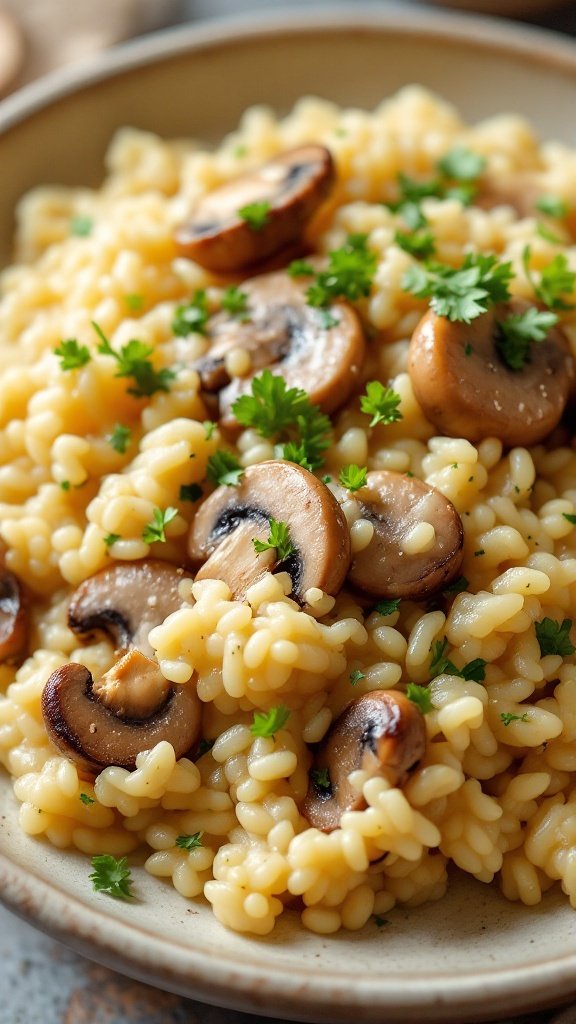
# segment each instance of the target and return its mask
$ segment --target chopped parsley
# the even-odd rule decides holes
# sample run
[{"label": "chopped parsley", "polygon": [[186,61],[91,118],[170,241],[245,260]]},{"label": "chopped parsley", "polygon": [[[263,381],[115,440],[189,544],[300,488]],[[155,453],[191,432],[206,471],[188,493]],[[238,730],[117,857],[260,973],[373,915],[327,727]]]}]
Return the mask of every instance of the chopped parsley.
[{"label": "chopped parsley", "polygon": [[408,683],[406,689],[406,697],[418,707],[422,714],[426,714],[433,710],[433,706],[429,687],[413,683]]},{"label": "chopped parsley", "polygon": [[360,669],[356,669],[351,672],[349,676],[349,679],[352,686],[356,686],[362,679],[366,678],[366,674]]},{"label": "chopped parsley", "polygon": [[465,147],[459,146],[454,148],[438,161],[437,167],[447,178],[462,182],[475,181],[484,171],[486,164],[485,158],[481,155],[472,151]]},{"label": "chopped parsley", "polygon": [[456,268],[436,262],[429,262],[408,268],[402,279],[402,288],[420,298],[429,298],[431,307],[436,314],[452,321],[462,321],[468,323],[485,312],[492,306],[510,297],[508,285],[514,273],[511,262],[499,263],[496,256],[491,254],[468,253],[460,267]]},{"label": "chopped parsley", "polygon": [[70,481],[66,480],[64,480],[60,482],[60,489],[66,492],[70,490],[71,486]]},{"label": "chopped parsley", "polygon": [[76,237],[87,237],[91,235],[94,224],[93,220],[90,216],[84,215],[75,215],[70,222],[70,233]]},{"label": "chopped parsley", "polygon": [[569,269],[567,257],[563,254],[559,254],[541,271],[539,284],[535,281],[530,267],[531,253],[530,246],[526,246],[523,251],[522,258],[525,273],[537,296],[548,308],[559,310],[568,310],[574,308],[572,304],[568,303],[564,296],[573,293],[576,278],[576,272]]},{"label": "chopped parsley", "polygon": [[367,234],[351,234],[342,248],[329,252],[328,269],[318,272],[306,292],[308,304],[315,307],[327,306],[334,299],[341,298],[356,300],[369,295],[377,263],[377,256],[367,248]]},{"label": "chopped parsley", "polygon": [[469,585],[469,581],[465,576],[461,575],[454,580],[449,584],[443,588],[443,594],[457,594],[466,590]]},{"label": "chopped parsley", "polygon": [[390,920],[383,917],[377,914],[373,914],[372,916],[375,924],[380,928],[386,925],[390,924]]},{"label": "chopped parsley", "polygon": [[561,623],[546,616],[543,620],[535,623],[536,636],[540,647],[541,656],[554,655],[559,655],[563,657],[570,656],[576,652],[576,648],[570,640],[570,631],[572,627],[572,620],[565,618]]},{"label": "chopped parsley", "polygon": [[223,449],[219,449],[210,456],[207,465],[207,478],[211,481],[218,485],[234,486],[238,485],[244,473],[239,461],[234,454]]},{"label": "chopped parsley", "polygon": [[179,492],[179,501],[197,502],[202,497],[203,493],[202,488],[196,483],[189,484],[181,485]]},{"label": "chopped parsley", "polygon": [[274,737],[276,733],[284,727],[290,717],[291,713],[289,709],[282,705],[271,708],[268,712],[254,712],[253,723],[250,729],[253,735],[260,737]]},{"label": "chopped parsley", "polygon": [[290,537],[288,524],[286,522],[278,521],[271,517],[269,520],[269,534],[266,542],[255,538],[251,541],[257,554],[269,550],[276,550],[278,561],[282,562],[294,553],[295,549]]},{"label": "chopped parsley", "polygon": [[121,454],[125,453],[131,442],[132,438],[132,432],[130,428],[122,424],[116,423],[111,433],[108,438],[109,443],[115,451]]},{"label": "chopped parsley", "polygon": [[541,311],[536,306],[531,306],[523,312],[514,314],[498,324],[498,332],[496,340],[496,348],[506,365],[512,370],[521,370],[529,359],[532,343],[544,341],[552,328],[558,321],[557,315],[549,311]]},{"label": "chopped parsley", "polygon": [[574,514],[566,513],[562,513],[562,515],[570,524],[575,525],[576,525],[576,515]]},{"label": "chopped parsley", "polygon": [[190,835],[179,835],[176,839],[176,846],[181,849],[188,850],[188,851],[202,847],[203,845],[202,841],[203,831],[199,831]]},{"label": "chopped parsley", "polygon": [[182,304],[176,308],[172,324],[172,330],[177,336],[186,337],[193,332],[201,334],[206,334],[206,326],[210,315],[206,293],[204,289],[198,289],[188,303]]},{"label": "chopped parsley", "polygon": [[430,665],[430,675],[432,679],[441,674],[446,673],[460,677],[467,681],[483,682],[485,679],[485,671],[486,661],[481,658],[474,659],[466,664],[462,669],[458,669],[445,653],[448,646],[448,641],[445,637],[443,640],[434,642],[432,646],[432,657]]},{"label": "chopped parsley", "polygon": [[144,305],[144,297],[140,294],[132,293],[124,296],[124,301],[130,310],[134,312],[140,311]]},{"label": "chopped parsley", "polygon": [[397,174],[398,196],[396,201],[385,204],[394,212],[399,214],[411,230],[416,231],[425,227],[428,222],[421,209],[421,202],[427,198],[448,199],[458,199],[464,206],[471,203],[477,191],[476,180],[484,170],[486,162],[484,157],[464,147],[455,147],[437,162],[435,176],[427,180],[419,180],[413,179],[403,173]]},{"label": "chopped parsley", "polygon": [[83,792],[79,793],[79,799],[85,806],[89,806],[95,803],[95,799],[88,794]]},{"label": "chopped parsley", "polygon": [[310,777],[313,784],[319,791],[326,793],[330,791],[331,787],[331,782],[329,770],[328,768],[324,768],[320,769],[313,769],[310,773]]},{"label": "chopped parsley", "polygon": [[267,200],[253,202],[244,206],[237,211],[238,215],[249,227],[253,231],[257,232],[263,229],[268,222],[271,206]]},{"label": "chopped parsley", "polygon": [[116,360],[118,370],[115,377],[132,377],[135,384],[127,389],[128,393],[136,397],[148,397],[159,391],[169,392],[169,383],[175,376],[175,372],[167,367],[158,371],[154,369],[149,357],[153,354],[153,348],[136,339],[132,339],[118,351],[114,350],[101,328],[93,321],[92,325],[100,340],[98,351],[102,354],[110,356]]},{"label": "chopped parsley", "polygon": [[202,424],[204,428],[207,440],[210,440],[213,436],[215,430],[218,424],[209,420],[205,420]]},{"label": "chopped parsley", "polygon": [[112,533],[108,533],[103,539],[106,548],[113,546],[116,542],[122,539],[120,534]]},{"label": "chopped parsley", "polygon": [[500,719],[505,727],[508,727],[512,722],[516,721],[529,722],[529,717],[527,711],[521,715],[519,715],[512,713],[500,713]]},{"label": "chopped parsley", "polygon": [[377,380],[366,383],[366,393],[360,397],[361,411],[372,416],[369,426],[373,427],[380,423],[390,424],[403,418],[398,406],[401,402],[401,396],[390,387],[384,385]]},{"label": "chopped parsley", "polygon": [[410,233],[397,230],[394,236],[394,241],[397,246],[411,255],[416,259],[427,260],[435,254],[436,250],[434,235],[429,230],[421,229]]},{"label": "chopped parsley", "polygon": [[142,538],[146,544],[151,544],[158,542],[166,542],[165,528],[175,519],[178,514],[178,510],[173,507],[169,507],[164,510],[158,508],[154,508],[153,513],[153,520],[146,525],[142,533]]},{"label": "chopped parsley", "polygon": [[54,350],[54,354],[60,359],[60,367],[64,371],[81,368],[91,361],[91,357],[90,352],[87,346],[81,346],[76,339],[67,339],[61,341],[59,346]]},{"label": "chopped parsley", "polygon": [[314,276],[315,270],[313,266],[306,260],[299,259],[291,262],[287,268],[287,272],[289,276],[297,278],[300,277]]},{"label": "chopped parsley", "polygon": [[385,617],[393,614],[399,609],[400,599],[390,599],[392,600],[382,601],[377,603],[374,608],[374,611]]},{"label": "chopped parsley", "polygon": [[365,486],[367,481],[367,467],[360,467],[355,464],[350,464],[342,468],[339,475],[339,483],[350,492],[354,492]]},{"label": "chopped parsley", "polygon": [[320,321],[320,324],[323,329],[328,330],[340,324],[340,319],[336,318],[330,311],[329,309],[321,308],[317,310]]},{"label": "chopped parsley", "polygon": [[133,895],[131,891],[132,880],[126,857],[117,860],[113,855],[103,854],[92,857],[91,863],[94,870],[90,876],[94,890],[104,892],[115,898],[122,899],[130,899]]},{"label": "chopped parsley", "polygon": [[225,291],[222,297],[221,304],[222,309],[243,322],[249,320],[249,315],[247,306],[248,294],[236,286],[229,286]]},{"label": "chopped parsley", "polygon": [[261,436],[281,442],[279,456],[314,470],[323,464],[323,451],[330,445],[331,421],[317,406],[312,403],[304,390],[296,387],[288,388],[283,377],[274,375],[268,370],[264,370],[261,375],[254,377],[251,383],[251,394],[242,395],[232,404],[232,412],[241,426],[254,428]]},{"label": "chopped parsley", "polygon": [[537,200],[535,205],[539,212],[554,218],[561,219],[567,216],[568,210],[568,205],[566,201],[556,196],[546,194],[540,196]]}]

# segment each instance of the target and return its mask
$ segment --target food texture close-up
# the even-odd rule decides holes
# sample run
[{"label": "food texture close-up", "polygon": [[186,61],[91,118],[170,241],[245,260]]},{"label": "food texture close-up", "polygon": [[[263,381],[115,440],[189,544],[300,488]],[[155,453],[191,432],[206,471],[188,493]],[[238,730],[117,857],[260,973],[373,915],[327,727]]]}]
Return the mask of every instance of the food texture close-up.
[{"label": "food texture close-up", "polygon": [[390,909],[440,900],[459,871],[531,907],[554,885],[576,909],[576,451],[574,446],[576,327],[576,150],[540,138],[527,120],[506,113],[469,125],[448,101],[413,85],[385,98],[372,113],[305,96],[284,119],[265,107],[252,108],[217,148],[124,128],[110,141],[101,188],[37,187],[18,204],[13,262],[0,277],[0,761],[12,778],[21,828],[32,841],[82,853],[93,886],[105,896],[134,900],[142,868],[186,901],[207,900],[223,927],[251,935],[268,936],[282,912],[299,916],[303,928],[321,935],[384,925]]}]

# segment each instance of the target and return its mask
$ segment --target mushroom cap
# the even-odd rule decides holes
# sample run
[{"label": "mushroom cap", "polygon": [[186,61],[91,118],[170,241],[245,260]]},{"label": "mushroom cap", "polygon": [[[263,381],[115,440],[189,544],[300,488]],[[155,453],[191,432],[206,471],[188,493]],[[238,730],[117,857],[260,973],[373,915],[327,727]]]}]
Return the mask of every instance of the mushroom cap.
[{"label": "mushroom cap", "polygon": [[[453,504],[440,492],[422,481],[389,471],[368,472],[366,486],[358,490],[354,496],[361,504],[361,516],[372,522],[374,529],[372,540],[364,549],[354,555],[348,576],[350,583],[359,590],[376,597],[421,600],[440,589],[459,572],[462,563],[464,537],[461,519]],[[431,523],[435,531],[435,538],[429,549],[409,554],[403,547],[410,532],[421,522]]]},{"label": "mushroom cap", "polygon": [[[228,428],[238,426],[231,408],[238,396],[250,392],[253,378],[265,368],[275,371],[285,379],[287,386],[305,389],[311,401],[329,414],[346,401],[357,384],[365,352],[365,340],[358,315],[346,302],[333,302],[326,311],[312,307],[306,302],[307,280],[291,278],[285,271],[258,276],[244,283],[241,288],[246,294],[249,319],[242,321],[224,312],[218,314],[211,319],[209,329],[211,344],[208,354],[195,365],[206,391],[220,390],[219,403],[221,423]],[[225,356],[234,348],[250,352],[253,369],[246,377],[230,379],[225,368]],[[331,327],[323,326],[326,312],[337,322]]]},{"label": "mushroom cap", "polygon": [[[293,597],[302,602],[308,588],[317,587],[330,594],[336,594],[343,583],[350,561],[350,538],[347,523],[338,503],[327,487],[311,473],[294,463],[272,460],[247,467],[238,487],[220,486],[199,507],[191,528],[188,551],[195,564],[205,562],[195,579],[212,578],[224,579],[236,598],[243,597],[247,588],[266,572],[272,570],[289,572],[293,583]],[[271,518],[288,524],[290,537],[295,550],[284,562],[277,563],[273,550],[255,554],[251,538],[267,539]]]},{"label": "mushroom cap", "polygon": [[[231,272],[245,269],[259,263],[300,239],[308,222],[331,189],[335,175],[331,153],[323,146],[311,144],[283,152],[257,169],[230,181],[203,197],[188,220],[176,229],[175,240],[181,254],[194,260],[206,269],[218,272]],[[269,208],[265,222],[260,229],[254,229],[237,211],[255,202],[268,202]]]},{"label": "mushroom cap", "polygon": [[26,645],[28,628],[28,606],[21,585],[17,577],[4,567],[0,566],[0,663],[15,659],[22,653]]},{"label": "mushroom cap", "polygon": [[429,310],[414,330],[409,351],[409,372],[416,397],[425,415],[442,433],[475,442],[487,437],[497,437],[508,447],[533,445],[545,438],[559,422],[567,402],[574,379],[574,364],[565,335],[558,326],[552,328],[543,342],[532,344],[529,358],[522,370],[512,370],[503,362],[496,348],[497,324],[513,314],[523,312],[532,305],[524,300],[515,298],[494,308],[468,324],[450,321]]},{"label": "mushroom cap", "polygon": [[[55,670],[48,679],[42,695],[42,713],[48,734],[53,744],[83,771],[93,773],[111,765],[134,769],[137,755],[164,740],[172,744],[177,758],[183,756],[195,743],[200,733],[201,709],[195,687],[190,685],[174,686],[156,711],[147,717],[135,718],[120,717],[102,703],[95,694],[91,672],[81,664],[69,663]],[[160,675],[158,665],[134,651],[125,656],[131,661],[135,673],[154,670]],[[125,676],[130,670],[129,666],[125,666]],[[150,663],[146,667],[138,659]]]},{"label": "mushroom cap", "polygon": [[351,772],[361,768],[372,776],[381,776],[387,779],[391,786],[402,786],[411,771],[421,759],[426,749],[426,728],[423,716],[415,704],[400,692],[378,690],[367,693],[351,702],[335,721],[319,747],[315,760],[315,768],[328,768],[330,779],[330,790],[322,791],[311,781],[301,811],[312,826],[328,832],[338,827],[343,813],[350,810],[362,809],[367,805],[362,795],[349,784],[348,777]]},{"label": "mushroom cap", "polygon": [[104,569],[82,582],[72,596],[68,611],[68,625],[76,634],[87,635],[96,630],[103,630],[113,639],[116,649],[135,647],[148,656],[154,654],[147,638],[150,630],[163,621],[167,616],[181,607],[182,603],[178,588],[181,581],[188,573],[171,563],[155,559],[117,563]]}]

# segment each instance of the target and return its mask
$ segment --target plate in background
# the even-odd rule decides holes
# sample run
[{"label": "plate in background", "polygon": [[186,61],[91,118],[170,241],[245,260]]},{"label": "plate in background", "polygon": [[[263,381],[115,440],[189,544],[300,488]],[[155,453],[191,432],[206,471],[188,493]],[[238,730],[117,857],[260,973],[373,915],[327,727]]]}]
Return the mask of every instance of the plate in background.
[{"label": "plate in background", "polygon": [[[0,887],[5,904],[80,952],[149,983],[221,1005],[297,1019],[327,1021],[415,1022],[487,1020],[548,1005],[576,993],[576,934],[574,913],[560,893],[549,894],[540,906],[529,909],[505,902],[496,889],[455,877],[445,900],[413,910],[399,908],[389,912],[390,925],[325,938],[303,931],[288,912],[265,941],[224,931],[205,904],[185,901],[172,888],[137,869],[135,902],[126,905],[90,891],[88,857],[59,851],[23,835],[17,826],[17,808],[7,777],[0,776]],[[543,134],[576,143],[576,46],[550,34],[489,21],[411,9],[381,12],[360,7],[238,20],[175,30],[131,44],[99,58],[83,70],[72,69],[27,88],[0,106],[0,262],[8,261],[14,202],[23,191],[37,183],[97,184],[102,176],[102,157],[111,132],[124,123],[170,136],[187,134],[216,140],[235,125],[245,106],[267,102],[283,113],[302,93],[316,93],[346,105],[371,106],[402,85],[417,80],[457,103],[466,117],[473,119],[505,110],[528,115]]]}]

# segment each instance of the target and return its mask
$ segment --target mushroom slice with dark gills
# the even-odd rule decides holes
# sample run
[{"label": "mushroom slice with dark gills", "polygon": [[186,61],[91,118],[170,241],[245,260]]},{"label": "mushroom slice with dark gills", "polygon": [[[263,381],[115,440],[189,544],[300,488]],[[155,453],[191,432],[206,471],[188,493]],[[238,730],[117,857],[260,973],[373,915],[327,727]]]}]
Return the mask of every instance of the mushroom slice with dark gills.
[{"label": "mushroom slice with dark gills", "polygon": [[[332,157],[325,147],[310,144],[284,152],[255,170],[230,181],[204,196],[188,220],[176,229],[175,239],[179,252],[209,270],[226,273],[242,270],[262,262],[301,239],[308,223],[331,189],[335,177]],[[241,211],[253,207],[255,218]]]},{"label": "mushroom slice with dark gills", "polygon": [[135,647],[147,656],[152,655],[152,649],[148,642],[148,634],[152,628],[161,623],[167,616],[181,607],[182,601],[179,595],[179,583],[188,574],[174,564],[154,559],[118,563],[103,570],[85,580],[75,591],[70,602],[68,612],[68,624],[75,633],[85,636],[97,630],[102,630],[110,636],[118,650]]},{"label": "mushroom slice with dark gills", "polygon": [[[189,540],[189,555],[196,564],[202,563],[195,580],[214,578],[226,581],[235,598],[242,598],[249,587],[267,572],[288,571],[292,580],[292,596],[303,604],[307,589],[318,588],[330,594],[337,593],[345,578],[350,561],[350,538],[346,520],[335,498],[326,486],[309,472],[296,464],[283,461],[268,461],[248,467],[237,487],[220,486],[201,504],[192,525]],[[280,563],[275,549],[256,554],[252,540],[267,541],[271,519],[287,524],[293,552]]]},{"label": "mushroom slice with dark gills", "polygon": [[[312,826],[326,832],[332,831],[339,826],[342,814],[351,810],[362,810],[367,806],[364,798],[347,780],[351,772],[361,769],[371,776],[382,776],[393,786],[402,786],[411,771],[422,758],[426,747],[426,730],[423,714],[403,693],[379,690],[370,692],[352,701],[337,718],[317,750],[310,786],[300,811]],[[321,772],[327,773],[326,784],[321,785],[315,780]]]},{"label": "mushroom slice with dark gills", "polygon": [[66,664],[54,671],[46,683],[42,697],[42,712],[48,734],[52,742],[63,755],[76,764],[81,771],[93,774],[112,764],[133,770],[138,754],[162,741],[171,742],[177,758],[185,755],[196,742],[200,733],[201,709],[195,686],[188,685],[174,686],[165,679],[156,663],[134,649],[126,653],[96,684],[88,669],[77,663]]},{"label": "mushroom slice with dark gills", "polygon": [[[358,315],[346,302],[335,301],[326,309],[313,308],[306,302],[307,281],[292,279],[286,272],[259,275],[240,286],[246,295],[246,314],[242,319],[221,311],[209,321],[208,332],[211,343],[209,352],[193,366],[199,374],[204,392],[219,392],[220,419],[224,426],[233,427],[237,424],[231,409],[237,397],[250,392],[252,379],[265,368],[283,377],[288,387],[305,389],[311,402],[319,406],[324,413],[331,413],[345,402],[357,385],[365,351],[365,340]],[[250,358],[250,370],[245,376],[231,379],[227,367],[227,356],[235,350],[246,352]]]},{"label": "mushroom slice with dark gills", "polygon": [[28,627],[28,613],[27,604],[22,587],[17,577],[11,572],[0,564],[0,663],[17,659],[23,652],[26,646]]},{"label": "mushroom slice with dark gills", "polygon": [[[463,531],[461,519],[453,504],[441,493],[420,480],[389,471],[377,471],[368,473],[366,485],[354,493],[354,497],[360,504],[361,516],[371,522],[374,528],[372,540],[364,549],[354,555],[348,577],[355,589],[374,597],[422,600],[439,590],[459,573],[463,557]],[[424,530],[420,529],[421,524],[426,524]]]},{"label": "mushroom slice with dark gills", "polygon": [[535,307],[523,299],[515,298],[494,308],[469,323],[453,322],[428,310],[414,331],[409,350],[409,373],[416,397],[425,415],[444,435],[466,438],[473,443],[487,437],[497,437],[508,447],[533,445],[543,440],[559,423],[574,383],[574,364],[566,337],[559,326],[551,327],[543,341],[531,344],[524,363],[518,370],[510,368],[500,354],[502,324],[510,317]]}]

